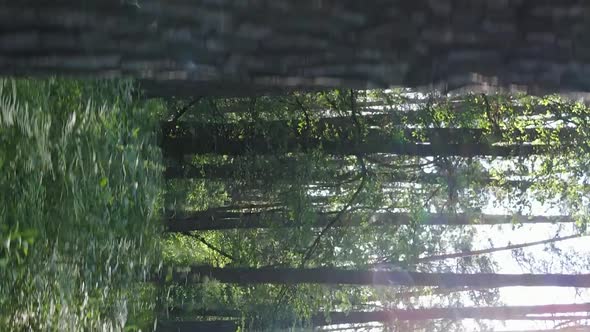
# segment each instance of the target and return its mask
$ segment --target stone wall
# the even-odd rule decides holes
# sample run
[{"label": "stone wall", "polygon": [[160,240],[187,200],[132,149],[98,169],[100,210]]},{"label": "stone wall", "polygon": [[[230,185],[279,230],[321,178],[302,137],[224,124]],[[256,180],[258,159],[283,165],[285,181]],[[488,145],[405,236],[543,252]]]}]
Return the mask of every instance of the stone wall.
[{"label": "stone wall", "polygon": [[204,94],[233,95],[275,93],[292,89],[320,89],[332,87],[369,88],[395,86],[437,88],[453,90],[475,85],[482,87],[522,88],[532,93],[590,91],[590,3],[577,0],[376,0],[369,1],[345,0],[79,0],[2,0],[0,6],[0,73],[22,75],[60,74],[114,76],[131,76],[144,80],[151,93],[164,95],[179,94],[187,95]]}]

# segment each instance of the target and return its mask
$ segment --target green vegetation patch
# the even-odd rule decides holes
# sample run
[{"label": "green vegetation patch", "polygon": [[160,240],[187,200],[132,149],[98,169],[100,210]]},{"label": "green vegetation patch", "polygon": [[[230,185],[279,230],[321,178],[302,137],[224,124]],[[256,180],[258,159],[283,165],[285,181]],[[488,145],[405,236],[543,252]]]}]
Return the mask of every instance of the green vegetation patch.
[{"label": "green vegetation patch", "polygon": [[0,281],[0,330],[120,330],[141,310],[150,310],[136,294],[147,294],[137,291],[139,281],[147,279],[157,257],[156,235],[159,231],[159,191],[162,171],[160,154],[154,135],[161,104],[139,100],[130,81],[84,81],[60,79],[34,80],[2,79],[0,83]]}]

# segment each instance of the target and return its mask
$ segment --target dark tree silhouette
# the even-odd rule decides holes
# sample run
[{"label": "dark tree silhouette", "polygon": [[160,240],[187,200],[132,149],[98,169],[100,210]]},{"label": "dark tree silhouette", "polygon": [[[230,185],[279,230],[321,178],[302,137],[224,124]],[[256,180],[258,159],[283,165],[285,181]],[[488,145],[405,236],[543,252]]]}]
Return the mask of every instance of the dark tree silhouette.
[{"label": "dark tree silhouette", "polygon": [[313,268],[309,269],[287,268],[219,268],[207,266],[192,266],[189,271],[174,271],[171,279],[178,282],[200,282],[206,279],[211,278],[223,283],[248,284],[303,284],[307,283],[322,284],[335,284],[402,286],[435,286],[444,288],[465,287],[486,287],[490,288],[520,286],[590,287],[590,274],[499,274],[489,273],[467,274],[439,273],[426,273],[402,271],[367,270],[349,270],[334,268]]},{"label": "dark tree silhouette", "polygon": [[[168,231],[175,232],[184,232],[196,230],[250,229],[276,227],[298,227],[303,226],[288,218],[283,212],[252,212],[248,213],[214,210],[193,213],[186,216],[172,217],[167,220]],[[564,222],[575,222],[574,218],[566,216],[530,216],[488,215],[472,215],[460,213],[456,214],[428,214],[418,223],[426,225],[475,225],[480,224],[491,225],[516,223],[533,224]],[[407,213],[376,213],[368,217],[357,214],[351,214],[343,215],[339,223],[335,224],[335,227],[359,226],[364,223],[368,223],[372,225],[407,225],[412,223],[412,216]],[[335,213],[317,213],[313,222],[306,226],[321,227],[329,224]]]}]

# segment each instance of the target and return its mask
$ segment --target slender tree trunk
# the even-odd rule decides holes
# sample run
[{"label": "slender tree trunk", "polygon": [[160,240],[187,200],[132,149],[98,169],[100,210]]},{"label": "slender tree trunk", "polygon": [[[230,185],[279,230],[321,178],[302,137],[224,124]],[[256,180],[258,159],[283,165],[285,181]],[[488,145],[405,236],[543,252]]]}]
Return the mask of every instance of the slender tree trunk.
[{"label": "slender tree trunk", "polygon": [[216,280],[222,283],[249,284],[326,284],[343,284],[373,286],[377,285],[390,286],[435,286],[443,288],[468,287],[487,287],[492,288],[516,286],[545,286],[590,288],[590,274],[567,275],[563,274],[494,274],[490,273],[468,274],[438,273],[426,273],[399,271],[346,270],[334,268],[316,268],[312,269],[280,268],[273,269],[269,268],[218,268],[207,266],[192,266],[189,271],[177,271],[173,273],[172,280],[179,282],[200,282],[207,278]]},{"label": "slender tree trunk", "polygon": [[[471,157],[482,156],[505,157],[522,157],[547,154],[551,149],[543,145],[509,145],[467,144],[450,144],[442,145],[410,143],[403,143],[391,141],[377,140],[366,140],[360,143],[347,141],[319,142],[309,144],[305,147],[295,145],[284,147],[280,141],[276,141],[268,145],[263,142],[247,142],[240,140],[233,140],[226,138],[215,142],[213,146],[205,144],[210,142],[206,142],[192,138],[182,137],[165,137],[162,143],[162,149],[165,156],[177,158],[191,154],[204,154],[211,153],[225,155],[235,155],[256,154],[267,155],[281,153],[307,152],[319,146],[326,153],[336,155],[358,155],[378,153],[423,157],[438,156],[450,156]],[[273,146],[276,142],[280,146]]]},{"label": "slender tree trunk", "polygon": [[381,311],[361,312],[331,312],[326,316],[330,317],[328,322],[324,314],[315,315],[312,319],[313,326],[341,324],[351,324],[375,322],[381,322],[385,323],[402,320],[409,321],[415,321],[437,319],[447,319],[451,320],[472,319],[503,320],[531,320],[547,318],[554,320],[568,320],[567,316],[562,318],[557,316],[539,317],[529,315],[544,315],[570,313],[590,312],[590,303],[584,303],[580,304],[569,304],[522,306],[486,307],[440,308],[405,309]]},{"label": "slender tree trunk", "polygon": [[398,2],[375,0],[367,4],[352,0],[328,1],[297,1],[283,0],[247,2],[159,0],[122,1],[118,0],[84,1],[65,0],[49,1],[2,1],[0,8],[0,74],[33,75],[61,74],[115,76],[127,75],[143,79],[145,88],[153,95],[242,95],[277,93],[296,88],[319,89],[334,87],[368,88],[390,86],[437,86],[449,90],[482,83],[507,87],[522,86],[533,92],[556,91],[589,91],[586,13],[579,1],[567,0],[549,3],[532,0],[492,2],[486,1],[458,7],[451,0]]},{"label": "slender tree trunk", "polygon": [[[186,217],[169,218],[166,223],[169,232],[183,232],[199,230],[249,229],[279,227],[301,227],[301,224],[291,220],[284,214],[280,212],[265,213],[261,212],[245,213],[228,211],[222,212],[214,210],[195,213]],[[567,216],[530,216],[488,215],[448,214],[430,214],[422,217],[417,223],[424,225],[490,225],[515,223],[532,224],[566,222],[570,223],[576,221],[572,218]],[[414,218],[406,213],[377,213],[367,217],[357,214],[351,214],[342,217],[333,227],[344,227],[359,226],[364,223],[387,226],[412,224]],[[333,220],[335,214],[329,213],[318,213],[310,227],[323,227]]]},{"label": "slender tree trunk", "polygon": [[186,178],[231,180],[233,181],[237,180],[260,179],[264,181],[270,182],[281,181],[279,182],[290,183],[295,182],[295,178],[300,178],[304,175],[308,178],[313,181],[325,180],[326,177],[335,178],[346,180],[351,172],[344,169],[352,164],[345,161],[333,159],[322,161],[322,167],[318,167],[310,163],[304,156],[292,157],[283,157],[277,158],[273,156],[269,158],[265,157],[247,158],[236,158],[220,164],[202,164],[197,166],[183,163],[175,163],[167,167],[164,173],[165,178],[169,179]]},{"label": "slender tree trunk", "polygon": [[454,258],[460,258],[492,253],[509,250],[524,248],[537,245],[553,243],[581,237],[581,235],[577,234],[573,235],[561,237],[556,237],[544,240],[509,245],[501,247],[478,250],[460,252],[422,257],[417,259],[416,262],[426,262],[442,260]]},{"label": "slender tree trunk", "polygon": [[[590,326],[586,325],[577,325],[575,326],[570,326],[562,327],[558,328],[556,327],[552,329],[546,329],[526,330],[505,330],[502,332],[590,332]],[[577,321],[576,317],[572,318]]]},{"label": "slender tree trunk", "polygon": [[[402,137],[396,138],[395,131],[371,129],[361,137],[356,134],[358,130],[350,119],[325,119],[311,130],[312,134],[307,134],[298,129],[297,124],[290,125],[282,121],[248,125],[232,124],[174,124],[166,123],[162,124],[162,148],[165,156],[180,156],[188,154],[203,154],[210,153],[230,155],[256,154],[257,155],[305,152],[319,148],[326,153],[338,155],[351,155],[375,153],[385,153],[415,156],[461,156],[465,157],[484,156],[499,156],[504,157],[543,154],[549,152],[549,147],[542,145],[519,144],[503,145],[491,145],[501,138],[485,134],[484,129],[452,128],[398,129]],[[569,128],[558,131],[557,136],[572,137],[573,129]],[[531,129],[521,134],[509,133],[517,136],[528,135],[535,139],[537,130]],[[425,140],[415,139],[424,134]]]},{"label": "slender tree trunk", "polygon": [[221,332],[234,332],[238,329],[238,324],[236,320],[205,320],[197,321],[192,320],[188,321],[159,321],[155,332],[206,332],[212,331]]},{"label": "slender tree trunk", "polygon": [[437,295],[438,296],[448,296],[449,294],[463,292],[489,291],[491,288],[485,287],[470,287],[448,288],[431,288],[427,290],[421,289],[423,290],[410,291],[400,292],[395,295],[399,298],[403,299],[423,297],[433,296]]},{"label": "slender tree trunk", "polygon": [[[426,98],[406,98],[402,95],[402,100],[391,102],[384,98],[376,100],[356,100],[354,105],[356,110],[360,110],[374,119],[380,119],[394,123],[402,123],[419,124],[429,117],[418,110],[423,110],[429,107],[439,107],[450,108],[453,114],[473,114],[476,107],[480,112],[482,105],[475,105],[463,96],[430,100]],[[543,105],[539,104],[530,106],[525,106],[515,103],[508,104],[512,114],[523,115],[541,115],[553,112],[564,112],[552,109],[552,105]],[[249,114],[252,110],[251,105],[252,101],[244,98],[241,103],[226,105],[219,103],[215,104],[217,113],[222,114]],[[334,111],[332,105],[321,104],[312,102],[309,102],[302,105],[308,110],[318,114],[329,114],[329,111]],[[275,113],[274,109],[270,108],[268,109],[257,110],[262,112]],[[215,103],[215,98],[210,100]]]},{"label": "slender tree trunk", "polygon": [[[311,323],[313,327],[344,324],[359,324],[375,322],[387,323],[397,321],[419,321],[439,319],[453,320],[472,319],[499,320],[554,320],[587,319],[589,315],[565,315],[555,316],[559,314],[590,312],[590,303],[582,303],[580,304],[569,304],[521,306],[487,307],[432,308],[387,310],[377,311],[366,311],[334,312],[314,314],[311,318]],[[231,320],[217,321],[166,321],[162,324],[168,327],[168,330],[162,329],[162,331],[199,331],[205,328],[228,328],[232,326],[237,329],[236,322]],[[238,319],[239,315],[233,314],[233,318]],[[221,316],[214,312],[213,316]]]},{"label": "slender tree trunk", "polygon": [[[220,140],[224,137],[244,137],[244,142],[263,140],[265,135],[273,134],[268,140],[276,139],[292,141],[286,142],[287,146],[304,145],[306,141],[323,140],[329,141],[327,137],[336,133],[342,139],[352,140],[356,139],[358,128],[354,120],[350,117],[329,117],[320,119],[307,126],[301,127],[299,122],[295,121],[280,120],[238,123],[168,122],[162,122],[161,126],[164,133],[172,133],[176,136],[196,137],[193,139],[208,139],[214,142]],[[361,130],[367,129],[367,138],[375,140],[389,138],[396,136],[400,140],[409,143],[418,143],[443,141],[447,144],[472,144],[495,143],[500,142],[504,136],[525,142],[532,142],[541,138],[538,128],[528,128],[502,131],[491,134],[487,129],[477,128],[444,127],[434,128],[407,128],[403,116],[394,113],[389,114],[365,115],[356,119],[362,126]],[[565,143],[576,137],[576,128],[566,128],[557,129],[544,128],[545,133]]]},{"label": "slender tree trunk", "polygon": [[242,314],[241,310],[237,310],[228,308],[206,309],[199,309],[195,310],[186,308],[181,305],[175,305],[177,306],[172,306],[168,309],[168,313],[176,320],[181,319],[184,317],[189,316],[193,317],[195,316],[202,317],[235,318],[239,318]]},{"label": "slender tree trunk", "polygon": [[[258,184],[262,186],[269,183],[304,184],[323,186],[337,186],[341,183],[347,183],[358,176],[358,172],[351,171],[347,173],[335,169],[331,171],[303,172],[290,164],[268,164],[268,167],[255,165],[244,174],[231,163],[218,165],[208,164],[196,166],[175,164],[167,167],[164,172],[164,178],[169,179],[209,179],[230,181],[241,180],[253,185]],[[389,183],[413,183],[434,185],[443,183],[449,178],[438,173],[413,172],[408,168],[408,172],[380,170],[370,173]],[[535,181],[521,180],[502,180],[484,174],[466,178],[468,182],[485,186],[492,186],[522,189],[526,189],[533,185]]]}]

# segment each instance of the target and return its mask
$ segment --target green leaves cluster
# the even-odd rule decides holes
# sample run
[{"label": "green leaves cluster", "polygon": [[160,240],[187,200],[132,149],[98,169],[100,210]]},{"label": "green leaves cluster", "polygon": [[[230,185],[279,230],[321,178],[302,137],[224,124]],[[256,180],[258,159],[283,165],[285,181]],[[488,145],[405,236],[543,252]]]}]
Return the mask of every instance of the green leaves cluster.
[{"label": "green leaves cluster", "polygon": [[96,330],[106,329],[119,330],[133,317],[137,304],[131,291],[138,281],[146,279],[157,260],[157,242],[155,236],[159,230],[159,202],[161,165],[159,149],[155,145],[156,116],[161,110],[160,104],[140,101],[131,83],[124,81],[81,81],[61,79],[31,80],[2,79],[0,83],[0,160],[0,237],[4,245],[0,251],[0,328],[9,330],[22,329],[76,331],[81,329]]}]

